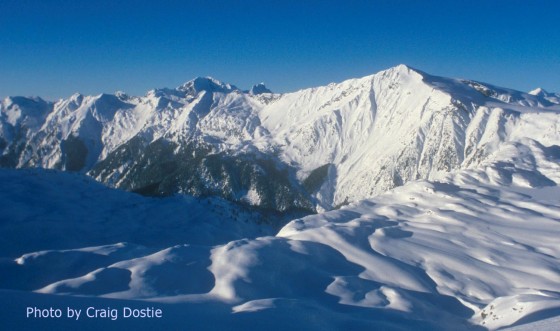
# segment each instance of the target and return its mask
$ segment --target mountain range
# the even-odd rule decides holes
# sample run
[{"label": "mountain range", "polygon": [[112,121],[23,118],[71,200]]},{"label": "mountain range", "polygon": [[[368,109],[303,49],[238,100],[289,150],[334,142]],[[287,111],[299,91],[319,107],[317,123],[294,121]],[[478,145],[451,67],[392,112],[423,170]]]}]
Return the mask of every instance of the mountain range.
[{"label": "mountain range", "polygon": [[[212,78],[196,78],[174,89],[155,89],[140,97],[119,93],[85,97],[79,93],[53,103],[36,97],[6,97],[0,104],[0,179],[4,184],[0,194],[0,232],[5,239],[0,247],[1,295],[22,307],[31,299],[62,306],[80,296],[94,297],[103,305],[132,305],[143,299],[177,313],[165,323],[186,323],[199,329],[247,328],[252,325],[275,329],[295,328],[328,330],[377,328],[403,330],[498,329],[560,314],[560,200],[560,95],[539,89],[526,93],[471,80],[437,77],[402,64],[370,76],[284,94],[273,93],[261,83],[246,91]],[[22,321],[6,315],[6,320],[16,325]],[[19,314],[14,307],[9,315]]]},{"label": "mountain range", "polygon": [[[1,165],[5,167],[36,167],[82,172],[109,186],[151,195],[168,195],[183,193],[197,196],[218,195],[233,201],[279,211],[294,209],[322,211],[373,196],[412,180],[436,178],[449,171],[478,165],[504,143],[526,133],[519,123],[533,123],[534,108],[543,112],[558,108],[558,96],[538,89],[528,94],[471,81],[435,77],[403,65],[370,76],[285,94],[272,94],[262,83],[247,91],[211,78],[196,78],[174,89],[156,89],[139,98],[120,93],[85,96],[78,94],[56,102],[48,102],[38,98],[13,97],[4,99],[1,104],[0,131]],[[548,130],[535,132],[543,136],[556,133],[552,125]]]}]

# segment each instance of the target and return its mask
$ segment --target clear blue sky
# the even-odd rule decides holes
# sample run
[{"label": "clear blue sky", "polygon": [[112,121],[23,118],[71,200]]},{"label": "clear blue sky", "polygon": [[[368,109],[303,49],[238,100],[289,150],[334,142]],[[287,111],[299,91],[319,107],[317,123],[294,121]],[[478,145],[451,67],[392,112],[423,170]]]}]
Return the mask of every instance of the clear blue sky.
[{"label": "clear blue sky", "polygon": [[403,63],[436,75],[474,79],[521,90],[528,90],[538,86],[560,92],[560,1],[488,1],[401,1],[397,0],[371,1],[286,0],[282,1],[209,1],[25,0],[0,0],[0,97],[11,95],[39,95],[51,100],[77,93],[92,94],[122,90],[136,96],[156,87],[174,87],[197,76],[211,76],[245,89],[263,80],[274,92],[285,92],[363,76]]}]

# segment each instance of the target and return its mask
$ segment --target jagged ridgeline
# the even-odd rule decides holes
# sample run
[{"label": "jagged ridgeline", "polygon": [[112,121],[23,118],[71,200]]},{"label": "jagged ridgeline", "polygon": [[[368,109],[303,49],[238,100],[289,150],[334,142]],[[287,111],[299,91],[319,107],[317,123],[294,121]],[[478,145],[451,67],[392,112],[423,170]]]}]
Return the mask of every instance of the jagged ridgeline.
[{"label": "jagged ridgeline", "polygon": [[147,143],[137,136],[118,148],[93,167],[89,174],[96,179],[123,189],[146,195],[157,196],[164,196],[180,193],[198,196],[221,196],[229,200],[280,212],[300,210],[310,212],[316,211],[308,193],[304,191],[299,183],[293,180],[295,169],[276,161],[261,153],[231,155],[225,152],[212,152],[212,147],[196,142],[189,142],[180,144],[162,139]]},{"label": "jagged ridgeline", "polygon": [[[539,137],[528,136],[522,124],[538,114],[553,116],[560,107],[560,95],[539,89],[525,93],[478,82],[433,76],[402,64],[370,76],[284,94],[274,94],[261,83],[246,91],[211,78],[198,77],[174,89],[153,89],[144,96],[130,96],[121,92],[91,96],[76,95],[51,103],[38,98],[8,97],[0,102],[0,167],[39,167],[84,173],[108,185],[148,195],[163,196],[175,194],[202,196],[216,195],[246,205],[279,212],[294,210],[316,211],[329,210],[345,204],[372,197],[413,180],[436,179],[449,172],[479,165],[512,139],[521,136],[534,140]],[[558,131],[551,120],[544,120],[542,131],[554,137]]]},{"label": "jagged ridgeline", "polygon": [[[208,78],[197,78],[173,90],[163,89],[150,91],[146,97],[130,97],[123,93],[90,97],[76,94],[65,100],[50,102],[38,98],[8,97],[1,103],[0,140],[0,167],[41,167],[84,173],[111,186],[150,196],[166,196],[180,193],[197,196],[219,196],[229,200],[261,209],[278,212],[301,211],[305,213],[315,212],[314,199],[296,178],[297,169],[280,160],[277,153],[264,153],[255,148],[239,153],[235,147],[222,148],[224,140],[246,141],[253,139],[260,121],[256,118],[251,102],[266,103],[276,96],[262,84],[255,85],[250,91],[240,91],[236,87]],[[174,128],[181,132],[166,134]],[[214,143],[200,142],[206,139]]]}]

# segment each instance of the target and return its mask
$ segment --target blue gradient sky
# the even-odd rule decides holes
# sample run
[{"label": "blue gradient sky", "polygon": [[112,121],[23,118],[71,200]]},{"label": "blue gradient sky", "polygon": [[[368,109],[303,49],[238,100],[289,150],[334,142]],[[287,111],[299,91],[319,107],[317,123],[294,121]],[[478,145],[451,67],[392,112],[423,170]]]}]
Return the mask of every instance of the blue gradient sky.
[{"label": "blue gradient sky", "polygon": [[136,1],[0,0],[0,97],[11,95],[39,95],[49,99],[65,98],[75,92],[91,94],[121,90],[138,96],[155,87],[174,87],[197,76],[211,76],[247,89],[253,84],[263,81],[275,92],[285,92],[363,76],[403,63],[436,75],[474,79],[525,91],[540,86],[551,91],[560,91],[560,1],[398,1],[312,1]]}]

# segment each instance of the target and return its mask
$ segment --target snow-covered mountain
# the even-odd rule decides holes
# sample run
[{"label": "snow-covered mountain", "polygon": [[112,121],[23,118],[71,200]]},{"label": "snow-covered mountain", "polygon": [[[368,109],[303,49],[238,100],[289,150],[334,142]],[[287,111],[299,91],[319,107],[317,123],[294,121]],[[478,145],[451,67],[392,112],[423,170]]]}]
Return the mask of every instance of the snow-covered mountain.
[{"label": "snow-covered mountain", "polygon": [[[0,299],[11,304],[0,310],[0,319],[7,328],[173,329],[184,326],[199,330],[249,329],[270,330],[483,330],[518,325],[560,314],[560,142],[560,106],[554,94],[537,91],[524,93],[479,82],[438,77],[401,65],[371,76],[285,94],[273,94],[260,83],[247,92],[211,78],[197,78],[177,88],[153,90],[141,98],[124,95],[75,96],[53,103],[37,98],[7,97],[0,105],[1,166],[13,168],[52,168],[76,173],[37,169],[0,169]],[[148,306],[164,309],[164,320],[98,319],[84,317],[80,320],[23,318],[28,305],[59,308],[96,306],[103,309]],[[283,212],[291,221],[276,229],[270,218],[280,216],[239,203]],[[108,185],[150,195],[186,194],[163,198],[145,197],[103,186],[83,174]],[[342,206],[338,209],[305,216],[311,212]]]},{"label": "snow-covered mountain", "polygon": [[324,210],[370,197],[415,179],[434,179],[451,170],[477,165],[503,143],[515,139],[520,123],[529,122],[536,112],[550,113],[552,124],[533,133],[540,136],[556,135],[558,100],[543,94],[528,94],[472,81],[435,77],[402,64],[371,76],[285,94],[273,94],[260,83],[247,92],[211,78],[197,78],[174,89],[155,89],[140,97],[130,97],[120,91],[114,95],[84,96],[77,94],[54,103],[35,98],[6,98],[1,104],[0,131],[1,165],[12,167],[40,167],[83,172],[102,182],[112,186],[154,195],[181,193],[196,195],[219,195],[231,200],[281,211],[291,209]]},{"label": "snow-covered mountain", "polygon": [[559,104],[560,102],[560,95],[556,93],[550,93],[541,88],[537,88],[537,89],[530,91],[529,94],[536,96],[549,102],[553,104]]}]

